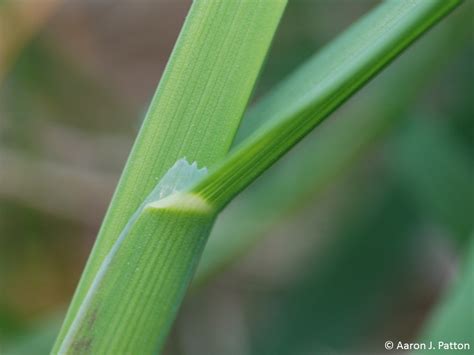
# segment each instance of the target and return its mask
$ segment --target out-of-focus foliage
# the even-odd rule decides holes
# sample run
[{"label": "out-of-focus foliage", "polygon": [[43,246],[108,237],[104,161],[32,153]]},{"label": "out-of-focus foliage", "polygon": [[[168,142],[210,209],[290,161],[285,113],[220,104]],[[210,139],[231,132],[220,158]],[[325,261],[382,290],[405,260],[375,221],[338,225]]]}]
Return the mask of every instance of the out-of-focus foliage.
[{"label": "out-of-focus foliage", "polygon": [[[473,4],[467,1],[337,113],[293,152],[295,157],[307,147],[341,147],[359,131],[355,122],[387,122],[353,155],[348,156],[325,178],[329,153],[307,154],[315,162],[301,166],[303,180],[295,179],[289,170],[290,156],[248,190],[249,195],[267,180],[276,182],[272,198],[236,202],[228,210],[243,208],[241,222],[234,225],[231,236],[236,243],[244,235],[266,237],[233,267],[189,295],[169,342],[170,353],[214,354],[231,353],[250,354],[279,345],[282,353],[304,353],[318,348],[327,353],[380,353],[385,340],[414,340],[455,274],[472,229],[472,154],[473,148],[472,57],[471,24]],[[0,86],[0,352],[8,343],[18,350],[17,354],[47,353],[60,324],[52,315],[70,299],[137,129],[186,12],[189,2],[147,1],[137,2],[118,1],[57,3],[57,14],[24,43],[8,66]],[[375,5],[376,1],[291,1],[255,93],[256,99],[327,42]],[[302,201],[280,215],[256,213],[249,217],[246,203],[261,212],[288,198],[286,186],[301,187]],[[335,132],[346,123],[351,130],[331,141],[323,132]],[[395,106],[396,96],[407,96],[401,108]],[[417,79],[406,83],[402,79],[404,74]]]},{"label": "out-of-focus foliage", "polygon": [[472,164],[469,152],[462,143],[457,141],[453,131],[446,123],[446,118],[440,117],[425,117],[421,115],[413,115],[400,134],[394,137],[392,151],[392,161],[394,173],[398,174],[412,197],[421,210],[426,211],[427,215],[434,220],[439,222],[447,232],[460,239],[468,239],[472,230],[472,213],[474,209],[472,187]]},{"label": "out-of-focus foliage", "polygon": [[[473,299],[474,291],[474,242],[471,240],[466,251],[465,259],[462,266],[459,277],[452,284],[452,288],[443,299],[441,303],[433,313],[421,338],[421,341],[439,346],[439,342],[448,343],[450,339],[460,344],[472,344],[474,341],[474,331],[473,333],[474,317]],[[446,352],[443,346],[435,352],[431,349],[418,352],[421,354],[434,353],[441,354]]]},{"label": "out-of-focus foliage", "polygon": [[[333,237],[337,240],[324,250],[328,256],[322,256],[316,251],[316,255],[308,260],[307,268],[314,270],[280,288],[269,302],[265,302],[268,296],[264,293],[254,306],[255,321],[250,323],[255,327],[254,336],[253,354],[321,354],[354,350],[366,341],[376,350],[376,345],[369,343],[374,340],[366,337],[368,333],[375,332],[383,317],[387,317],[396,300],[394,296],[402,293],[397,285],[400,275],[408,275],[410,263],[400,263],[400,260],[407,260],[414,243],[413,232],[417,219],[416,212],[411,208],[410,199],[395,188],[381,193],[364,191],[358,196],[362,205],[354,216],[340,215],[343,221]],[[270,315],[267,319],[259,320],[257,310],[262,307]],[[310,309],[312,316],[307,316]],[[373,187],[365,186],[365,190]]]}]

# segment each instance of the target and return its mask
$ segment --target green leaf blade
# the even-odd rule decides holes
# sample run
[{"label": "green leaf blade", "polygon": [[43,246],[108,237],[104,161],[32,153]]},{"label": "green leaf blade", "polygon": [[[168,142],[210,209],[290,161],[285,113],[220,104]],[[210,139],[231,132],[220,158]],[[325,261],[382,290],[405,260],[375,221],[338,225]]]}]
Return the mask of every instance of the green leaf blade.
[{"label": "green leaf blade", "polygon": [[[382,4],[345,33],[340,40],[323,52],[317,61],[312,62],[313,74],[304,76],[298,73],[277,91],[269,100],[267,105],[263,104],[258,109],[258,115],[267,114],[269,120],[236,148],[231,156],[193,190],[222,208],[238,193],[248,185],[307,134],[317,125],[425,31],[454,8],[461,1],[425,1],[418,1],[388,1]],[[284,107],[279,99],[285,96],[296,99]],[[244,134],[250,129],[243,127]]]}]

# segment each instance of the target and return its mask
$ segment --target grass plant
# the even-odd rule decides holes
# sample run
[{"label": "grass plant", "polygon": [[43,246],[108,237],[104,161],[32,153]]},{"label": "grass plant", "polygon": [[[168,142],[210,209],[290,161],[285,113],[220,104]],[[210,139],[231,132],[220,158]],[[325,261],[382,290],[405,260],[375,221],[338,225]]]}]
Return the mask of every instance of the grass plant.
[{"label": "grass plant", "polygon": [[375,8],[278,87],[253,109],[239,131],[234,149],[228,154],[285,5],[285,1],[275,0],[255,1],[197,1],[193,4],[168,65],[135,143],[55,346],[53,353],[152,353],[162,347],[183,297],[192,278],[217,215],[228,203],[422,34],[459,4],[459,1],[388,1]]}]

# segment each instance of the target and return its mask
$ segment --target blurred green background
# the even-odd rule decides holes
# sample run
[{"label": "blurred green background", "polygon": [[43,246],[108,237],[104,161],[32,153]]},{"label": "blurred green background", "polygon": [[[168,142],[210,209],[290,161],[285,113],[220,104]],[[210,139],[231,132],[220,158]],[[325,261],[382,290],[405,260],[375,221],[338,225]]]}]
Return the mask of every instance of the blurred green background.
[{"label": "blurred green background", "polygon": [[[420,40],[318,128],[229,206],[218,222],[200,270],[197,286],[189,292],[166,348],[169,354],[382,354],[385,340],[408,341],[416,339],[432,311],[456,278],[472,232],[474,207],[473,170],[473,2],[466,2]],[[121,170],[190,5],[189,1],[125,0],[116,1],[0,0],[0,353],[47,354],[79,278]],[[292,1],[288,6],[254,94],[254,101],[375,5],[378,1],[324,0]],[[224,256],[217,268],[212,260]]]}]

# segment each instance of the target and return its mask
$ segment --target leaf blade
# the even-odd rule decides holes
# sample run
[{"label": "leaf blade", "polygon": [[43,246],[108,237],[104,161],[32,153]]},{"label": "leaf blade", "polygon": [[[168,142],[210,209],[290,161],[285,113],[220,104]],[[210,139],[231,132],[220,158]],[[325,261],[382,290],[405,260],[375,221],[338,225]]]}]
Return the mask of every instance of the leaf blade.
[{"label": "leaf blade", "polygon": [[[234,262],[263,238],[271,227],[288,217],[295,208],[299,211],[302,207],[302,201],[316,198],[355,161],[359,161],[362,154],[393,130],[393,126],[405,119],[406,110],[425,91],[427,84],[465,45],[468,40],[470,20],[466,12],[456,14],[459,18],[450,18],[437,33],[432,34],[410,52],[403,55],[402,62],[395,63],[393,68],[376,80],[380,80],[360,97],[338,118],[330,122],[298,145],[297,150],[277,163],[254,184],[238,196],[223,212],[217,220],[203,254],[194,282],[196,286],[201,285]],[[242,124],[249,131],[257,127],[255,112],[260,111],[260,105],[270,105],[274,94],[273,90],[248,112]],[[297,69],[302,77],[309,76],[313,65],[308,63]],[[239,132],[242,140],[246,134],[245,129]],[[410,79],[410,86],[405,89],[405,83]],[[278,84],[277,91],[286,84]],[[309,61],[319,60],[314,55]],[[276,197],[273,191],[278,191]]]},{"label": "leaf blade", "polygon": [[[364,18],[345,35],[340,42],[329,48],[329,54],[323,52],[322,57],[324,62],[334,54],[340,46],[344,48],[344,44],[353,37],[363,39],[354,44],[357,53],[363,53],[349,64],[350,57],[345,57],[334,65],[330,62],[322,67],[321,71],[329,69],[329,73],[317,71],[315,75],[320,81],[304,81],[301,91],[297,86],[297,90],[303,97],[287,107],[276,110],[268,121],[237,147],[226,160],[200,183],[192,189],[220,208],[224,207],[232,198],[253,181],[347,99],[417,38],[460,3],[460,1],[386,1]],[[288,84],[274,95],[289,94],[294,89]],[[376,33],[375,37],[361,34],[377,32],[373,29],[381,29],[381,33]],[[296,75],[295,83],[301,82],[300,78]]]}]

